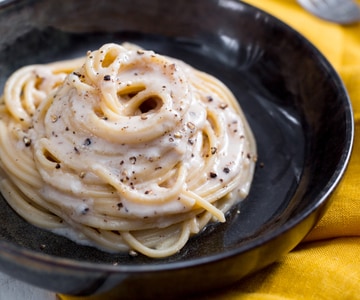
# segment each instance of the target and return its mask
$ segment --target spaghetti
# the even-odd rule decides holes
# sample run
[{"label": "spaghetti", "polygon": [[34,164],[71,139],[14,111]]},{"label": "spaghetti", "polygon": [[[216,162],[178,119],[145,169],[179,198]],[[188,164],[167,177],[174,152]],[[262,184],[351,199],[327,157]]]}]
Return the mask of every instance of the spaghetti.
[{"label": "spaghetti", "polygon": [[212,220],[225,221],[224,213],[249,194],[256,158],[256,145],[250,128],[234,96],[218,79],[195,69],[181,61],[144,50],[134,45],[105,44],[99,49],[88,53],[84,58],[41,65],[26,66],[16,71],[6,82],[0,106],[0,147],[1,189],[4,196],[13,209],[30,223],[70,238],[77,242],[94,246],[113,252],[130,251],[152,257],[166,257],[178,252],[191,236],[199,232]]}]

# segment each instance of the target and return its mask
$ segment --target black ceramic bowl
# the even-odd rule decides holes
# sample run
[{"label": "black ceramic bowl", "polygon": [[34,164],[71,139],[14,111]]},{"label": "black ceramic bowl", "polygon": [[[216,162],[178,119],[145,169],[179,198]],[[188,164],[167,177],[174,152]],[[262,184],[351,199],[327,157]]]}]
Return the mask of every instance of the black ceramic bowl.
[{"label": "black ceramic bowl", "polygon": [[90,49],[94,50],[105,43],[129,41],[164,54],[182,59],[200,69],[215,75],[227,84],[237,97],[255,134],[258,146],[258,162],[251,192],[247,199],[228,213],[227,223],[210,225],[200,234],[191,239],[184,249],[172,257],[161,259],[152,259],[141,256],[132,257],[127,254],[110,254],[88,247],[78,245],[66,239],[29,225],[14,213],[1,197],[0,202],[0,270],[24,281],[57,292],[96,299],[98,295],[107,295],[102,299],[114,299],[139,296],[180,295],[203,292],[228,285],[272,263],[295,247],[315,225],[330,203],[330,197],[344,172],[350,156],[354,131],[351,105],[344,87],[336,72],[317,49],[299,34],[278,20],[264,12],[235,0],[221,0],[171,1],[123,0],[93,1],[18,0],[4,2],[0,9],[0,85],[1,91],[7,77],[16,69],[26,64],[41,63],[83,55]]}]

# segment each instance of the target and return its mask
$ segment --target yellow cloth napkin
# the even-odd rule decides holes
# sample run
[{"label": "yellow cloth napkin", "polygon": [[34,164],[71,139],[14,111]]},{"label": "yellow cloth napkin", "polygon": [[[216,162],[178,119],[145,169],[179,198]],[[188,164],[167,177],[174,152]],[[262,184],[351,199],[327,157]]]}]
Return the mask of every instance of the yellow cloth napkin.
[{"label": "yellow cloth napkin", "polygon": [[295,249],[276,263],[229,288],[205,299],[238,299],[244,300],[263,299],[267,300],[302,299],[360,299],[360,130],[360,24],[345,26],[334,24],[318,19],[305,11],[293,0],[244,0],[246,2],[266,11],[282,20],[301,33],[306,37],[324,54],[340,75],[347,89],[353,105],[355,120],[355,140],[352,158],[344,177],[334,197],[333,202],[326,214],[305,240]]},{"label": "yellow cloth napkin", "polygon": [[305,11],[293,0],[246,0],[245,2],[256,6],[281,19],[300,32],[312,42],[327,58],[339,73],[347,88],[353,104],[355,118],[356,134],[353,154],[347,171],[335,195],[331,207],[316,227],[305,240],[297,248],[274,264],[228,288],[203,297],[210,300],[243,300],[266,299],[273,300],[296,299],[360,299],[360,135],[360,61],[360,24],[348,26],[342,26],[323,21],[311,15]]}]

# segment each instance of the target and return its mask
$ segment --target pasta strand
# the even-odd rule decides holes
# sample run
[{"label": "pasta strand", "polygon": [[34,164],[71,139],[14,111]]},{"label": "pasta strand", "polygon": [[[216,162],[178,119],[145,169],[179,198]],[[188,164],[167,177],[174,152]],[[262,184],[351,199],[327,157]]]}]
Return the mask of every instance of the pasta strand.
[{"label": "pasta strand", "polygon": [[119,45],[110,43],[77,59],[24,67],[14,72],[7,81],[0,102],[0,185],[2,193],[13,209],[28,222],[57,234],[65,236],[80,244],[90,245],[106,251],[138,253],[155,258],[170,256],[181,250],[192,235],[198,234],[211,221],[226,222],[225,214],[232,206],[245,198],[251,186],[256,160],[256,143],[245,116],[233,94],[219,79],[200,71],[177,59],[160,55],[132,44]]}]

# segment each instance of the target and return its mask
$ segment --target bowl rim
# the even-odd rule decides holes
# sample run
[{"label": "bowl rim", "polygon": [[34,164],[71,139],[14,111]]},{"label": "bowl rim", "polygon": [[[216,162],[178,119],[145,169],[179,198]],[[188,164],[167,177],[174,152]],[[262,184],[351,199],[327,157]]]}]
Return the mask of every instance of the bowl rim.
[{"label": "bowl rim", "polygon": [[[326,202],[341,180],[348,166],[353,148],[355,127],[354,122],[354,116],[351,101],[345,86],[338,73],[328,60],[318,49],[318,48],[300,33],[282,20],[263,10],[245,2],[234,0],[225,0],[234,5],[239,5],[246,6],[254,12],[261,14],[263,18],[272,19],[276,25],[293,34],[316,56],[320,65],[328,71],[333,82],[343,93],[342,98],[346,107],[345,113],[346,117],[346,144],[344,148],[339,162],[324,188],[319,192],[317,197],[304,209],[303,213],[289,219],[281,226],[270,231],[264,236],[254,239],[238,248],[227,250],[223,252],[198,258],[182,259],[178,261],[155,264],[148,264],[136,265],[124,264],[112,265],[108,263],[82,261],[68,258],[60,257],[23,248],[6,241],[0,240],[0,256],[6,255],[16,257],[20,256],[33,262],[70,269],[84,271],[90,271],[118,273],[125,272],[129,273],[150,272],[169,271],[181,268],[189,268],[211,263],[229,258],[251,250],[272,240],[280,236],[294,227],[308,217]],[[6,7],[16,2],[13,0],[6,0],[0,6],[0,10],[4,7]]]}]

